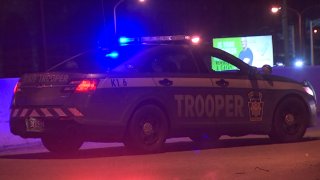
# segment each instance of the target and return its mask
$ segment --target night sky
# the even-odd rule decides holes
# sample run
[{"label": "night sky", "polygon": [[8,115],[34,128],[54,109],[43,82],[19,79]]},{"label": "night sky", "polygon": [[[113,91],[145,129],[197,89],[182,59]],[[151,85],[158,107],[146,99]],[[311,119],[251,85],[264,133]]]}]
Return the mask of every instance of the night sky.
[{"label": "night sky", "polygon": [[[107,40],[114,35],[113,20],[113,8],[118,0],[105,0],[102,7],[102,0],[83,1],[75,0],[57,0],[53,1],[45,0],[0,0],[0,76],[16,76],[28,72],[42,71],[68,57],[85,50],[98,46],[97,42],[102,39]],[[200,35],[210,41],[215,37],[245,36],[258,35],[274,35],[275,53],[281,53],[281,33],[281,15],[272,15],[270,11],[271,5],[281,5],[282,0],[147,0],[142,4],[134,0],[127,0],[117,7],[117,29],[118,35],[139,36],[171,35],[180,34],[195,34]],[[320,4],[319,0],[287,0],[289,7],[303,13],[303,20],[320,18],[320,6],[314,6]],[[288,24],[296,28],[297,15],[288,10]]]}]

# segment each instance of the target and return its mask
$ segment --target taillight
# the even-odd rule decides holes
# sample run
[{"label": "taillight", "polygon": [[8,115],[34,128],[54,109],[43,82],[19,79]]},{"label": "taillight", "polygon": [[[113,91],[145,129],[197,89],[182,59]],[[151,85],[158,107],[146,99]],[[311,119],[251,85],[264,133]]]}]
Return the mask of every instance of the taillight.
[{"label": "taillight", "polygon": [[98,81],[94,79],[92,80],[83,80],[79,83],[81,84],[78,84],[75,90],[75,92],[82,93],[88,92],[96,90],[98,83]]},{"label": "taillight", "polygon": [[14,90],[14,94],[17,92],[21,91],[21,86],[20,88],[21,84],[22,83],[18,82],[15,84]]}]

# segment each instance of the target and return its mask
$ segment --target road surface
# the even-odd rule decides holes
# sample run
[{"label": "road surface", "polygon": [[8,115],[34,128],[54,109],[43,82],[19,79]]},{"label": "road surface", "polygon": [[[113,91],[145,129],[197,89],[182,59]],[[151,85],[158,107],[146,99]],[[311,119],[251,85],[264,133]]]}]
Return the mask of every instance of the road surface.
[{"label": "road surface", "polygon": [[163,153],[142,155],[129,153],[121,144],[107,144],[87,143],[78,154],[66,156],[49,154],[41,145],[36,145],[29,147],[23,147],[7,150],[0,152],[0,180],[7,180],[85,180],[105,179],[138,180],[144,179],[151,180],[184,180],[247,179],[289,179],[293,180],[297,179],[320,180],[320,128],[310,129],[302,142],[283,144],[274,144],[265,136],[246,136],[242,138],[232,138],[224,137],[215,145],[207,147],[199,148],[187,138],[172,139],[167,142]]}]

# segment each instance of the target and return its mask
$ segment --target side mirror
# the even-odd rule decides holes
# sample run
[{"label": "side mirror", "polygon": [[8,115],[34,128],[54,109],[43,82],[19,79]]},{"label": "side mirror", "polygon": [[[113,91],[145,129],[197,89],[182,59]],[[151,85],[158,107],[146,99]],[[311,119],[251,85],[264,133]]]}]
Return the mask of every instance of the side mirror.
[{"label": "side mirror", "polygon": [[263,65],[262,68],[263,75],[264,74],[268,75],[272,73],[272,67],[269,65]]},{"label": "side mirror", "polygon": [[249,74],[254,75],[258,73],[258,68],[253,66],[252,66],[250,70],[249,69]]}]

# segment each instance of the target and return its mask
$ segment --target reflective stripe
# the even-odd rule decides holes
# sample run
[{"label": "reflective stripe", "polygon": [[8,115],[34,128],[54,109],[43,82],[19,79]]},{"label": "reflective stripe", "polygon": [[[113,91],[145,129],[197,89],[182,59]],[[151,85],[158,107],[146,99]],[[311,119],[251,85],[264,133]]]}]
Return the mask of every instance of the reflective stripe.
[{"label": "reflective stripe", "polygon": [[35,110],[34,109],[30,115],[30,117],[40,117],[39,113]]},{"label": "reflective stripe", "polygon": [[62,116],[63,117],[67,116],[62,110],[61,108],[53,108],[53,110],[59,115],[57,116]]},{"label": "reflective stripe", "polygon": [[79,117],[83,116],[83,114],[75,108],[68,108],[68,109],[74,116]]},{"label": "reflective stripe", "polygon": [[18,108],[14,108],[16,109],[12,109],[12,112],[11,117],[15,118],[16,117],[24,118],[29,117],[57,117],[55,118],[62,117],[66,117],[70,115],[70,117],[80,117],[85,116],[76,108],[70,108],[66,109],[60,108],[31,108],[33,109],[25,108],[24,109]]},{"label": "reflective stripe", "polygon": [[21,115],[20,113],[20,117],[22,117],[26,116],[27,112],[28,114],[28,109],[23,109]]},{"label": "reflective stripe", "polygon": [[229,83],[228,88],[252,88],[252,82],[250,80],[244,79],[231,79],[215,78],[210,79],[212,80],[213,87],[221,87],[217,85],[216,82],[221,80],[222,79]]},{"label": "reflective stripe", "polygon": [[47,108],[40,108],[41,112],[46,116],[44,117],[52,117],[53,115],[49,112]]},{"label": "reflective stripe", "polygon": [[213,85],[211,79],[212,78],[167,78],[164,77],[160,78],[153,78],[155,82],[158,86],[163,86],[160,83],[160,81],[167,79],[173,82],[172,86],[175,87],[212,87]]},{"label": "reflective stripe", "polygon": [[97,88],[112,88],[129,87],[155,87],[156,85],[152,78],[107,78],[100,81]]},{"label": "reflective stripe", "polygon": [[[227,88],[235,88],[252,89],[254,85],[255,87],[261,89],[284,90],[296,90],[304,92],[303,86],[299,84],[291,82],[272,81],[264,80],[235,79],[221,78],[186,78],[180,77],[182,78],[176,77],[157,77],[153,78],[149,78],[107,78],[100,81],[98,88],[105,88],[138,87],[221,87],[215,83],[223,79],[229,83]],[[168,86],[161,85],[160,81],[166,79],[173,82]]]},{"label": "reflective stripe", "polygon": [[13,109],[12,117],[16,117],[18,115],[19,109],[15,109],[14,111]]}]

